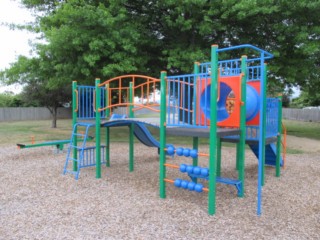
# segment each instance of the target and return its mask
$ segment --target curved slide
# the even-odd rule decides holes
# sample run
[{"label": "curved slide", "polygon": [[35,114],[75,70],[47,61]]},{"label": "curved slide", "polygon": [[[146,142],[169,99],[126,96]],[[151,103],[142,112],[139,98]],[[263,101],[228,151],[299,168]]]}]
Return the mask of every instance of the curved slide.
[{"label": "curved slide", "polygon": [[106,122],[102,124],[101,123],[101,127],[112,127],[129,126],[134,123],[134,134],[139,141],[145,145],[149,147],[155,147],[160,148],[160,144],[152,135],[146,126],[147,125],[157,128],[159,127],[157,126],[139,121],[140,120],[128,119],[116,119],[118,120],[114,120]]}]

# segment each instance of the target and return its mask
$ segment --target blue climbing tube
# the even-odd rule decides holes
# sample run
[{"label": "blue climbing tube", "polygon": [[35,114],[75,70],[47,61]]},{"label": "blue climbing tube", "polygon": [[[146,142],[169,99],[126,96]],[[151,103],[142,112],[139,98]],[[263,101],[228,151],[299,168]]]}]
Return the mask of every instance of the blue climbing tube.
[{"label": "blue climbing tube", "polygon": [[[250,121],[251,120],[256,116],[259,111],[259,96],[255,88],[247,84],[246,89],[246,121]],[[221,84],[220,82],[220,97],[218,102],[217,103],[217,121],[220,122],[228,118],[229,117],[229,113],[227,112],[226,105],[227,99],[230,94],[232,90],[228,85],[222,82]],[[209,84],[203,91],[201,94],[200,99],[200,108],[207,119],[210,119],[210,89],[211,85]]]}]

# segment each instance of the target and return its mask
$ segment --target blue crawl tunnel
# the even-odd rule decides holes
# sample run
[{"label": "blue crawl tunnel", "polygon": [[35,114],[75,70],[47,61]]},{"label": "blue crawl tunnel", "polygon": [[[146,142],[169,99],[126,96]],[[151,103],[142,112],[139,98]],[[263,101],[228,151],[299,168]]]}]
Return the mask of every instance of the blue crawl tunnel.
[{"label": "blue crawl tunnel", "polygon": [[[253,119],[259,111],[259,96],[257,92],[252,86],[248,85],[246,85],[246,121],[249,121]],[[229,117],[229,113],[227,112],[226,105],[227,99],[230,94],[232,90],[228,85],[222,82],[220,84],[220,97],[218,102],[217,103],[217,121],[220,122],[228,118]],[[201,94],[200,99],[200,108],[203,113],[207,119],[210,119],[210,91],[211,85],[209,84],[203,91]]]}]

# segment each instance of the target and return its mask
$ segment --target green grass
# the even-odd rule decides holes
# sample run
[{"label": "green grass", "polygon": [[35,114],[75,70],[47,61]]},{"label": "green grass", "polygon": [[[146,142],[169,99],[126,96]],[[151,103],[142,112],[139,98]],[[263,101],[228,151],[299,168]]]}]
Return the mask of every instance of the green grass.
[{"label": "green grass", "polygon": [[302,154],[306,152],[303,151],[298,149],[294,149],[289,147],[289,148],[286,149],[286,153],[289,154]]},{"label": "green grass", "polygon": [[46,141],[53,140],[61,140],[70,138],[72,126],[71,125],[71,120],[58,120],[58,129],[51,128],[51,120],[44,120],[42,121],[34,121],[12,122],[0,122],[0,145],[21,143],[30,144],[33,135],[36,142]]},{"label": "green grass", "polygon": [[[72,128],[71,120],[57,120],[58,129],[51,128],[51,120],[43,120],[41,121],[6,122],[0,122],[0,146],[3,145],[20,143],[27,144],[31,144],[31,138],[33,135],[37,144],[44,141],[70,139]],[[303,122],[284,120],[284,124],[286,125],[288,135],[293,135],[299,137],[303,137],[320,140],[320,123],[307,122]],[[111,128],[110,132],[111,136],[111,141],[116,142],[128,142],[129,138],[129,132],[128,127],[118,127],[114,128]],[[167,138],[167,142],[179,146],[192,146],[192,138],[169,136]],[[159,139],[159,129],[155,128],[148,128],[158,141]],[[301,153],[299,150],[292,149],[288,149],[288,153],[292,154]],[[208,139],[200,138],[200,144],[208,144]],[[95,137],[95,130],[93,127],[88,134]],[[105,132],[103,128],[101,133],[102,143],[105,136]],[[234,147],[234,144],[224,143],[223,146],[230,147]],[[150,117],[149,113],[148,115],[141,117]],[[134,139],[137,143],[138,139]]]},{"label": "green grass", "polygon": [[287,134],[299,137],[303,137],[318,140],[320,140],[320,122],[317,123],[313,122],[304,122],[289,120],[285,120],[283,121],[285,125],[287,130]]}]

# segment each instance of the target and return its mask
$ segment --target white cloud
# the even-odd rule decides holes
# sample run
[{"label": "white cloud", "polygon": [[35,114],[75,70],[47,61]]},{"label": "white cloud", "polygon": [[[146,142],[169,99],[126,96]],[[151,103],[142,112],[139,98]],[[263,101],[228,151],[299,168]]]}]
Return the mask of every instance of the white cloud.
[{"label": "white cloud", "polygon": [[[24,55],[29,56],[31,48],[29,45],[29,40],[34,39],[36,36],[26,31],[16,30],[10,30],[7,26],[0,25],[0,70],[4,70],[4,69],[9,67],[11,62],[12,63],[16,61],[18,55]],[[33,21],[34,19],[30,11],[30,10],[23,8],[18,1],[6,0],[0,0],[0,23],[9,23],[21,24]],[[0,87],[0,92],[7,90],[17,92],[21,91],[21,87],[17,86],[12,87],[14,88]]]}]

